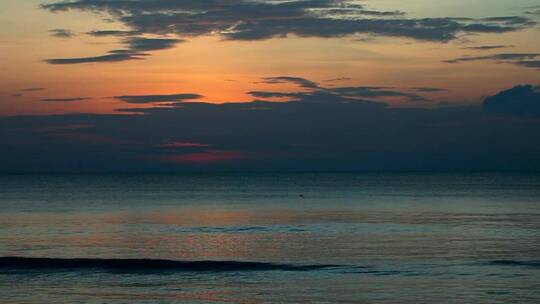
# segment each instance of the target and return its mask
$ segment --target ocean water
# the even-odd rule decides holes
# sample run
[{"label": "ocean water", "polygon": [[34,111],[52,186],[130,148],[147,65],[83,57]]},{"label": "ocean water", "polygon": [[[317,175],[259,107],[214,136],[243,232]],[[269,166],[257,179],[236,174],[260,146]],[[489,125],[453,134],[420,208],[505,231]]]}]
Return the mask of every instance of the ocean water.
[{"label": "ocean water", "polygon": [[38,303],[491,303],[540,303],[540,174],[440,174],[266,173],[229,174],[15,175],[0,175],[0,304]]}]

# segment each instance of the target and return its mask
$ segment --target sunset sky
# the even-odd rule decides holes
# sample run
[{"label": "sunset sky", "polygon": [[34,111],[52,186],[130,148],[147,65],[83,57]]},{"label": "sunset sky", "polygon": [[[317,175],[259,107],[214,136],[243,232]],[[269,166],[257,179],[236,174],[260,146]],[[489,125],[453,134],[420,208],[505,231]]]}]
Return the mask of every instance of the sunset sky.
[{"label": "sunset sky", "polygon": [[0,7],[0,133],[3,143],[0,163],[5,171],[98,171],[231,169],[336,170],[507,170],[540,169],[538,134],[540,127],[540,1],[536,0],[365,0],[69,0],[1,0]]}]

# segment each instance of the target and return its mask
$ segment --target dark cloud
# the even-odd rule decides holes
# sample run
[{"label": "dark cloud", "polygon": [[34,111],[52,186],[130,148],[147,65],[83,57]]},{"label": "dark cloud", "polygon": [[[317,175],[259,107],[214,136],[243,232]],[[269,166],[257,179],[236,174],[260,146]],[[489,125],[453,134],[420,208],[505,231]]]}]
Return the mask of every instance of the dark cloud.
[{"label": "dark cloud", "polygon": [[338,88],[327,89],[330,93],[338,94],[341,96],[352,98],[368,98],[391,97],[403,97],[410,101],[428,101],[425,97],[412,93],[406,92],[380,87],[340,87]]},{"label": "dark cloud", "polygon": [[349,102],[362,101],[367,102],[371,99],[385,97],[397,97],[404,98],[409,101],[428,101],[425,97],[413,93],[396,90],[384,87],[324,87],[317,83],[300,77],[280,76],[278,77],[271,77],[263,78],[262,83],[272,84],[287,83],[293,83],[302,88],[308,89],[308,92],[281,92],[259,91],[252,91],[248,93],[255,97],[264,99],[273,98],[287,98],[296,101],[319,102],[326,102],[330,101],[339,102]]},{"label": "dark cloud", "polygon": [[449,60],[442,61],[448,63],[458,63],[476,61],[481,61],[488,60],[495,61],[503,63],[507,63],[530,68],[539,68],[539,61],[534,59],[540,57],[540,53],[500,53],[502,54],[497,54],[482,56],[467,56]]},{"label": "dark cloud", "polygon": [[521,60],[523,61],[517,61],[513,63],[516,65],[517,65],[530,68],[540,68],[540,60],[529,60],[525,61]]},{"label": "dark cloud", "polygon": [[49,98],[41,99],[41,101],[50,102],[72,102],[89,100],[92,98],[86,97],[76,97],[74,98]]},{"label": "dark cloud", "polygon": [[73,31],[65,29],[51,29],[53,30],[49,30],[49,32],[52,37],[61,38],[71,38],[75,36],[75,35],[73,32]]},{"label": "dark cloud", "polygon": [[185,93],[181,94],[161,95],[133,95],[115,96],[114,98],[133,104],[155,103],[170,102],[182,102],[182,101],[198,99],[202,98],[203,96],[198,94]]},{"label": "dark cloud", "polygon": [[29,87],[31,88],[26,88],[15,91],[17,92],[11,95],[14,97],[21,97],[25,95],[22,93],[27,93],[43,91],[45,90],[45,88],[39,87]]},{"label": "dark cloud", "polygon": [[140,32],[136,31],[132,31],[112,30],[95,30],[93,31],[87,32],[87,36],[88,35],[96,37],[101,37],[112,36],[116,37],[121,36],[119,37],[128,36],[132,36],[141,34]]},{"label": "dark cloud", "polygon": [[184,40],[178,39],[154,38],[134,37],[128,38],[124,41],[131,51],[149,51],[169,49],[174,47],[178,43],[184,42]]},{"label": "dark cloud", "polygon": [[443,88],[427,87],[418,87],[412,89],[418,92],[433,93],[441,92],[445,92],[449,90]]},{"label": "dark cloud", "polygon": [[114,50],[105,55],[90,57],[69,58],[49,59],[45,60],[46,63],[57,65],[79,64],[84,63],[92,63],[115,62],[119,62],[131,60],[141,60],[149,54],[134,52],[127,50]]},{"label": "dark cloud", "polygon": [[162,50],[173,48],[175,45],[184,41],[180,39],[158,38],[132,37],[124,38],[123,42],[127,47],[127,49],[113,50],[105,55],[90,57],[71,58],[51,59],[44,60],[50,64],[71,64],[92,63],[115,62],[119,62],[131,60],[141,60],[150,55],[151,54],[145,52],[151,51]]},{"label": "dark cloud", "polygon": [[262,79],[261,83],[274,84],[282,83],[286,83],[288,82],[296,84],[301,87],[309,89],[315,89],[320,88],[318,84],[312,81],[303,78],[297,77],[283,76],[280,76],[276,77],[267,77]]},{"label": "dark cloud", "polygon": [[472,50],[485,51],[497,49],[507,48],[514,47],[510,45],[481,45],[483,46],[478,46],[468,47],[462,48],[465,49]]},{"label": "dark cloud", "polygon": [[365,10],[357,10],[353,12],[359,15],[383,17],[393,16],[391,17],[404,16],[407,14],[405,12],[399,11],[398,10],[394,11],[385,11]]},{"label": "dark cloud", "polygon": [[496,54],[484,56],[469,56],[443,61],[446,63],[457,63],[470,61],[491,60],[501,61],[508,60],[516,60],[529,59],[533,59],[540,56],[540,53],[503,53],[499,54]]},{"label": "dark cloud", "polygon": [[[0,117],[0,135],[3,147],[0,151],[0,171],[7,172],[51,171],[130,171],[134,172],[151,171],[234,170],[264,171],[285,170],[294,171],[417,170],[468,170],[517,170],[540,171],[540,142],[536,140],[540,131],[540,116],[523,117],[522,113],[538,113],[538,92],[531,86],[520,86],[487,99],[483,106],[420,108],[391,108],[380,102],[349,101],[341,102],[344,98],[316,89],[306,90],[310,95],[293,102],[255,101],[251,102],[218,104],[198,102],[180,102],[176,106],[149,108],[128,111],[118,115],[67,115]],[[183,100],[182,97],[147,97],[134,98],[138,100],[152,101]]]},{"label": "dark cloud", "polygon": [[32,92],[41,91],[45,90],[45,88],[39,87],[32,87],[30,88],[25,88],[18,91],[21,92]]},{"label": "dark cloud", "polygon": [[337,37],[355,34],[368,34],[386,36],[410,38],[419,40],[444,42],[456,39],[460,33],[502,33],[512,31],[532,25],[528,23],[520,25],[497,21],[491,21],[485,20],[481,21],[450,18],[400,19],[353,19],[311,18],[307,17],[296,19],[277,19],[263,20],[256,22],[238,23],[233,29],[222,34],[225,39],[236,40],[259,40],[285,36],[292,34],[302,37]]},{"label": "dark cloud", "polygon": [[483,106],[486,111],[502,114],[509,114],[533,116],[540,116],[540,89],[531,85],[518,85],[511,89],[499,93],[493,96],[489,97],[484,101]]},{"label": "dark cloud", "polygon": [[345,81],[352,80],[352,78],[348,77],[337,77],[339,78],[334,78],[323,80],[323,82],[334,82]]},{"label": "dark cloud", "polygon": [[216,35],[226,40],[257,40],[294,35],[302,37],[339,37],[360,34],[374,36],[388,36],[409,38],[419,40],[444,42],[456,39],[462,34],[489,33],[504,33],[534,26],[534,22],[525,17],[507,16],[478,19],[464,18],[405,18],[402,11],[378,11],[369,9],[355,1],[343,0],[307,0],[271,1],[232,0],[228,1],[212,0],[205,1],[187,0],[133,0],[129,1],[121,0],[75,0],[71,1],[59,1],[43,4],[41,8],[56,12],[74,10],[90,11],[101,14],[108,13],[109,17],[125,25],[130,30],[97,30],[87,33],[92,36],[105,36],[128,37],[121,41],[129,50],[121,54],[112,52],[108,54],[83,58],[50,59],[45,61],[52,64],[73,64],[93,62],[117,62],[145,58],[136,52],[169,49],[185,40],[180,39],[143,37],[150,35],[157,36],[174,35],[184,37],[193,37],[205,35]]},{"label": "dark cloud", "polygon": [[111,0],[107,1],[95,0],[75,0],[67,2],[54,2],[42,5],[42,8],[55,12],[71,10],[80,10],[101,13],[107,12],[116,20],[121,22],[136,32],[151,34],[175,34],[183,36],[195,36],[217,34],[226,39],[239,40],[253,40],[283,37],[293,34],[303,37],[336,37],[357,34],[368,34],[403,37],[431,41],[448,41],[456,38],[461,33],[500,33],[518,30],[535,24],[525,17],[511,16],[478,19],[464,18],[404,18],[404,13],[399,11],[381,11],[371,10],[354,1],[342,0],[317,0],[265,1],[234,0],[228,1],[211,0],[207,1],[191,0],[148,1],[144,0]]}]

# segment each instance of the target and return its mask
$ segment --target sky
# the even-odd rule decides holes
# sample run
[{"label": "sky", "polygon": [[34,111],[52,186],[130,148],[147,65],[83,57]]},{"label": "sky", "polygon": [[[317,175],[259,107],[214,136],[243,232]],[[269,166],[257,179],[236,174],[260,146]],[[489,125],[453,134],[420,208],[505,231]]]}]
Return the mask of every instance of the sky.
[{"label": "sky", "polygon": [[363,0],[69,0],[4,0],[0,1],[0,172],[180,171],[219,170],[350,171],[405,170],[436,171],[540,171],[540,87],[540,1],[536,0]]}]

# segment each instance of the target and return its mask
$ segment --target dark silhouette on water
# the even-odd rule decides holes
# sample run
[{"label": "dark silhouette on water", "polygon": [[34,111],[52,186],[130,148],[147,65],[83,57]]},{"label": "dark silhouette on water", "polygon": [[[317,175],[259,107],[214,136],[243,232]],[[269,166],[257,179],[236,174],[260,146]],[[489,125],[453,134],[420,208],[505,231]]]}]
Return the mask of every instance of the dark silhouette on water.
[{"label": "dark silhouette on water", "polygon": [[[398,271],[390,271],[367,266],[338,265],[326,264],[294,264],[236,261],[184,261],[160,259],[111,259],[89,258],[44,258],[22,257],[0,257],[0,272],[7,270],[21,271],[46,270],[52,271],[57,270],[67,271],[86,270],[96,270],[130,272],[151,272],[155,271],[166,272],[224,272],[247,271],[312,271],[339,268],[343,270],[352,271],[356,273],[378,274],[402,273]],[[540,267],[540,261],[494,260],[487,263],[490,265],[509,266]]]},{"label": "dark silhouette on water", "polygon": [[494,265],[507,266],[519,266],[536,267],[540,267],[540,261],[526,261],[508,260],[495,260],[490,262],[490,264]]},{"label": "dark silhouette on water", "polygon": [[158,259],[108,259],[86,258],[62,259],[64,258],[36,258],[14,257],[0,257],[0,270],[4,269],[17,270],[74,270],[93,269],[111,271],[161,271],[184,272],[195,272],[212,271],[216,272],[251,271],[310,271],[330,268],[341,267],[338,265],[301,265],[270,263],[256,262],[226,261],[181,261]]}]

